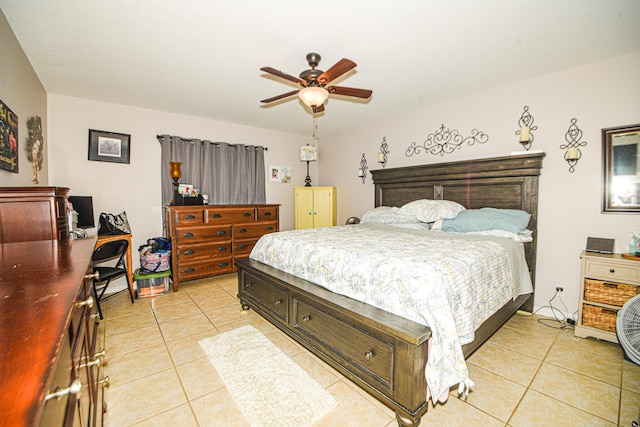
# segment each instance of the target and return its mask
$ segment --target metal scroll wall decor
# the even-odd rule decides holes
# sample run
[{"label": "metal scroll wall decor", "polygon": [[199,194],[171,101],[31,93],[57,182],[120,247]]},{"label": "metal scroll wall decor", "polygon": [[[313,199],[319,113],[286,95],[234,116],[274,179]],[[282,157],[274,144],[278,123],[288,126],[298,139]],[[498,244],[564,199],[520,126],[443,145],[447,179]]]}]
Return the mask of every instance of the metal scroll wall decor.
[{"label": "metal scroll wall decor", "polygon": [[383,168],[385,167],[388,159],[388,154],[391,152],[388,150],[388,146],[386,141],[386,137],[383,137],[380,147],[380,150],[378,154],[378,163],[381,163]]},{"label": "metal scroll wall decor", "polygon": [[364,184],[366,179],[368,167],[367,165],[367,161],[364,153],[363,152],[362,157],[360,163],[360,167],[358,170],[358,177],[362,178],[362,183]]},{"label": "metal scroll wall decor", "polygon": [[525,106],[522,114],[519,120],[518,119],[519,130],[514,133],[519,136],[519,140],[525,150],[529,150],[534,140],[534,136],[533,131],[537,130],[537,126],[533,126],[534,118],[529,112],[529,106]]},{"label": "metal scroll wall decor", "polygon": [[405,152],[406,156],[410,157],[414,154],[420,154],[422,150],[433,155],[440,155],[449,154],[458,149],[465,143],[471,146],[477,143],[485,143],[489,139],[488,135],[481,131],[473,129],[470,136],[464,137],[456,130],[451,130],[443,124],[438,131],[429,134],[424,142],[420,145],[413,141]]},{"label": "metal scroll wall decor", "polygon": [[569,172],[572,173],[575,171],[575,167],[581,156],[581,151],[579,148],[587,145],[587,141],[579,141],[582,137],[582,130],[577,127],[577,119],[572,117],[570,126],[565,134],[565,138],[566,144],[560,145],[560,149],[565,150],[564,155],[564,159],[569,163]]}]

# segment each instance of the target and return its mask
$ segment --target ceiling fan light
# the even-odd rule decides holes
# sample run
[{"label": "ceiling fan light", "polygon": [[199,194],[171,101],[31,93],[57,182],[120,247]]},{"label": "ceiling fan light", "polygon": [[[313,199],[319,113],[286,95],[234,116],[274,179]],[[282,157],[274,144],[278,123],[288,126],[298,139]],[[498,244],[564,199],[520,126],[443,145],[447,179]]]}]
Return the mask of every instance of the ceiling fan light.
[{"label": "ceiling fan light", "polygon": [[315,106],[319,106],[323,104],[329,96],[329,92],[325,89],[321,87],[307,87],[300,90],[298,94],[300,98],[304,104],[310,107]]}]

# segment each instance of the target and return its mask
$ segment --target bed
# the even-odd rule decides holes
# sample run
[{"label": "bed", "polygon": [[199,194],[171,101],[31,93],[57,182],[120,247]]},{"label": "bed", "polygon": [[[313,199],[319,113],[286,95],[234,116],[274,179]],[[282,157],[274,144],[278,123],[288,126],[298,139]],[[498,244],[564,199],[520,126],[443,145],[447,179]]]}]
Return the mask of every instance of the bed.
[{"label": "bed", "polygon": [[[417,426],[427,409],[427,383],[425,376],[432,330],[420,323],[338,293],[253,259],[245,259],[237,261],[238,275],[238,293],[243,309],[253,309],[267,320],[396,412],[396,417],[400,426]],[[487,207],[523,210],[531,215],[527,227],[535,238],[523,246],[532,284],[535,283],[535,264],[537,221],[538,182],[544,154],[527,154],[523,155],[372,171],[375,189],[375,206],[401,206],[418,199],[451,200],[471,209]],[[527,293],[507,302],[493,313],[475,331],[475,339],[461,347],[466,358],[485,341],[519,309],[531,311],[533,306],[533,293]]]}]

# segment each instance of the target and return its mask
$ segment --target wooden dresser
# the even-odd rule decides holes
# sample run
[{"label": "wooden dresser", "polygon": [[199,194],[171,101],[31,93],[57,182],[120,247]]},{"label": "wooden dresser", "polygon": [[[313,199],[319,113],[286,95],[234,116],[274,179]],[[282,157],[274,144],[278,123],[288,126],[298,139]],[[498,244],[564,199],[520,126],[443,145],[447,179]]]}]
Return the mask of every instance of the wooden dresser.
[{"label": "wooden dresser", "polygon": [[76,240],[46,240],[0,244],[0,367],[0,426],[102,426],[103,408],[102,387],[107,381],[102,372],[103,347],[98,344],[98,331],[93,300],[91,278],[89,274],[92,270],[91,260],[96,238]]},{"label": "wooden dresser", "polygon": [[235,259],[248,257],[256,242],[263,234],[279,231],[279,205],[257,204],[253,205],[215,205],[193,206],[166,206],[166,233],[172,244],[172,274],[174,291],[178,290],[180,282],[200,278],[229,273],[236,271]]},{"label": "wooden dresser", "polygon": [[41,240],[69,239],[69,227],[67,211],[67,200],[69,189],[61,187],[34,187],[0,187],[0,242],[4,243]]},{"label": "wooden dresser", "polygon": [[579,313],[575,329],[575,335],[581,337],[592,337],[618,343],[616,328],[617,311],[632,297],[640,293],[640,261],[623,258],[619,253],[610,255],[586,252],[581,255],[582,260]]}]

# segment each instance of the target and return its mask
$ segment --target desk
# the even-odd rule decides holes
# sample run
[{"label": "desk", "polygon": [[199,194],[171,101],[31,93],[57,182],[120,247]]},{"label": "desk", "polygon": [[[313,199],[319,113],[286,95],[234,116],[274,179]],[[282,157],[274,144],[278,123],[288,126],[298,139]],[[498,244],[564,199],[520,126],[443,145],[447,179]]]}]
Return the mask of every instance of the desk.
[{"label": "desk", "polygon": [[132,295],[135,295],[133,276],[132,251],[132,247],[131,234],[121,234],[117,235],[102,235],[98,237],[95,247],[96,249],[106,243],[117,240],[128,240],[128,246],[126,254],[126,264],[130,290]]}]

